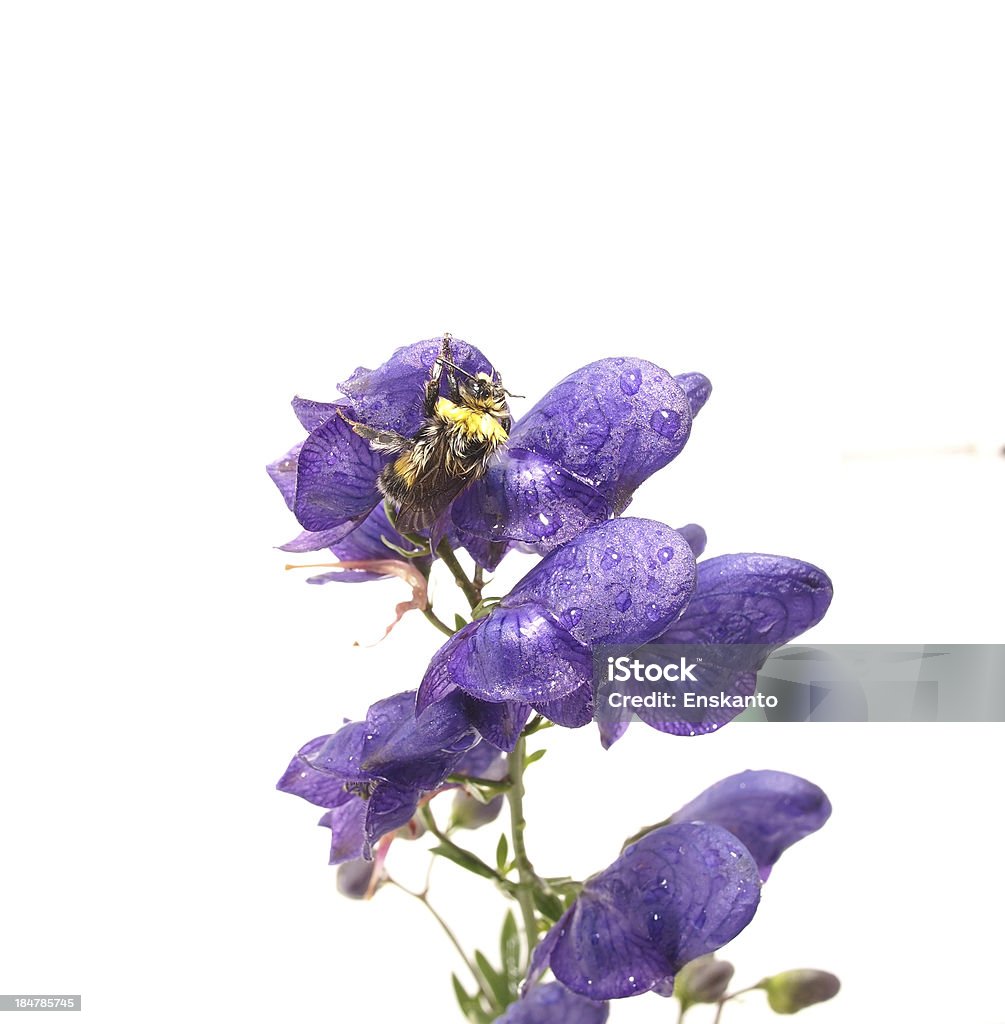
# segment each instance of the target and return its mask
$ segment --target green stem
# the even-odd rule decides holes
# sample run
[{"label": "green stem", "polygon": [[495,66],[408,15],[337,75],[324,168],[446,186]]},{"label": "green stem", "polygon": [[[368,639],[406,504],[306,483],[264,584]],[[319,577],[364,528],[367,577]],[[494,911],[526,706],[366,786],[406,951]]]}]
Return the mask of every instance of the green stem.
[{"label": "green stem", "polygon": [[508,777],[501,780],[490,779],[476,776],[472,776],[461,774],[451,774],[446,781],[462,785],[475,786],[483,788],[487,790],[499,793],[505,792],[509,790],[511,783]]},{"label": "green stem", "polygon": [[428,803],[420,809],[420,816],[428,831],[438,839],[440,843],[456,851],[466,859],[477,864],[484,873],[486,877],[490,877],[506,891],[513,888],[512,883],[508,881],[500,874],[469,850],[456,844],[437,824]]},{"label": "green stem", "polygon": [[752,985],[728,994],[724,996],[718,1001],[716,1015],[712,1024],[719,1024],[725,1004],[739,996],[754,991],[760,987],[760,985]]},{"label": "green stem", "polygon": [[537,876],[527,854],[524,835],[526,826],[523,807],[524,786],[523,776],[526,754],[526,739],[522,734],[508,760],[511,787],[507,794],[511,813],[514,860],[518,873],[517,897],[524,923],[527,944],[528,958],[536,945],[538,938],[538,928],[533,897],[533,890],[537,882]]},{"label": "green stem", "polygon": [[443,634],[449,637],[453,636],[455,632],[434,613],[431,605],[427,605],[423,612],[426,619]]},{"label": "green stem", "polygon": [[462,590],[469,605],[472,610],[478,605],[480,598],[476,588],[469,579],[461,566],[448,542],[443,539],[436,550],[437,555],[449,569],[457,584]]},{"label": "green stem", "polygon": [[467,954],[453,931],[442,916],[429,901],[427,892],[415,892],[388,876],[386,880],[400,890],[420,902],[434,918],[470,972],[474,980],[484,994],[493,1004],[495,1003],[490,986],[474,962]]}]

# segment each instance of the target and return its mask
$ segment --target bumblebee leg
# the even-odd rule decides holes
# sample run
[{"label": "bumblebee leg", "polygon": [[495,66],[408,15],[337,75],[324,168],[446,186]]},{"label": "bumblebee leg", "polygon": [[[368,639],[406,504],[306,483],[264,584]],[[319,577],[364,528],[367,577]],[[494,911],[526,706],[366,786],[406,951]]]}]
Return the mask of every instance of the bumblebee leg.
[{"label": "bumblebee leg", "polygon": [[[441,371],[445,368],[447,381],[447,391],[449,399],[457,404],[460,400],[460,395],[451,348],[452,336],[448,333],[444,333],[442,340],[440,357],[437,361],[437,367]],[[441,373],[436,372],[437,381]]]},{"label": "bumblebee leg", "polygon": [[425,386],[424,407],[424,415],[428,418],[433,416],[440,389],[440,381],[444,371],[446,371],[448,396],[453,401],[458,401],[459,395],[455,373],[451,365],[453,360],[450,345],[453,337],[448,333],[444,333],[441,344],[441,350],[431,369],[430,377]]},{"label": "bumblebee leg", "polygon": [[391,430],[379,430],[350,419],[340,407],[339,415],[357,434],[370,442],[373,450],[391,453],[407,451],[413,444],[412,440]]}]

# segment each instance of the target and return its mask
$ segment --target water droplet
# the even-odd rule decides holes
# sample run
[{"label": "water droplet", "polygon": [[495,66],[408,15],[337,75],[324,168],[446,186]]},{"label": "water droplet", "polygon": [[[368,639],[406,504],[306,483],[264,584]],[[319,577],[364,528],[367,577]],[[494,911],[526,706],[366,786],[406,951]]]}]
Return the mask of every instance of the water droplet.
[{"label": "water droplet", "polygon": [[680,426],[680,415],[673,411],[660,409],[654,412],[650,418],[650,424],[655,431],[662,436],[668,438],[673,438]]},{"label": "water droplet", "polygon": [[632,596],[628,590],[622,590],[615,598],[615,607],[621,612],[625,612],[632,606]]},{"label": "water droplet", "polygon": [[601,560],[600,567],[605,570],[609,571],[616,567],[621,560],[621,556],[619,552],[612,548],[607,548]]},{"label": "water droplet", "polygon": [[583,613],[581,609],[577,608],[570,608],[561,615],[562,624],[567,628],[572,628],[578,625],[582,618]]},{"label": "water droplet", "polygon": [[662,548],[658,551],[658,557],[660,562],[665,564],[672,560],[675,553],[672,547],[667,546]]},{"label": "water droplet", "polygon": [[659,884],[660,888],[664,890],[668,888],[668,879],[664,877],[659,880]]},{"label": "water droplet", "polygon": [[531,524],[531,529],[537,536],[546,537],[553,535],[559,529],[562,524],[562,520],[558,515],[541,512],[536,516],[537,522]]},{"label": "water droplet", "polygon": [[590,935],[590,940],[592,945],[598,945],[600,941],[600,936],[599,932],[595,932]]},{"label": "water droplet", "polygon": [[624,394],[631,396],[636,394],[640,388],[642,379],[641,375],[637,370],[629,369],[621,373],[620,378],[620,387]]},{"label": "water droplet", "polygon": [[655,602],[651,602],[647,604],[645,609],[647,618],[651,621],[658,621],[661,617],[660,606]]}]

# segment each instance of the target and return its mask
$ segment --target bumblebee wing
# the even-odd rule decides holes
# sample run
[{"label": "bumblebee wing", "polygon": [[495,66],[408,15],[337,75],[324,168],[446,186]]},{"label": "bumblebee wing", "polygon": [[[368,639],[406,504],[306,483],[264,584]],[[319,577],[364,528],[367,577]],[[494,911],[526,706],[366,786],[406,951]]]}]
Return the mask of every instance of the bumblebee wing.
[{"label": "bumblebee wing", "polygon": [[437,466],[418,476],[413,484],[402,496],[396,518],[396,528],[403,533],[413,533],[426,531],[438,520],[450,504],[474,477],[466,475],[462,476],[450,475],[441,467]]}]

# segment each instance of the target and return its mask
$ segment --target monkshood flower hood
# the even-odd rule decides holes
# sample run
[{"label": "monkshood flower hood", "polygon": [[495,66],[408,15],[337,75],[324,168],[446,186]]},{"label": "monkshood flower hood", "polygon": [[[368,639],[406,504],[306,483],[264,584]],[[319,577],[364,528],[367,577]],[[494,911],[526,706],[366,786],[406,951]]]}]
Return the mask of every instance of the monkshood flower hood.
[{"label": "monkshood flower hood", "polygon": [[[421,711],[459,688],[481,704],[511,702],[511,723],[521,726],[531,708],[566,728],[587,725],[594,717],[593,652],[599,646],[652,643],[756,643],[758,658],[819,622],[829,605],[832,585],[821,569],[795,559],[757,555],[724,556],[695,564],[704,543],[704,533],[694,525],[677,530],[654,521],[623,516],[588,528],[570,542],[541,559],[486,616],[465,626],[435,654],[418,690],[418,707]],[[724,708],[698,726],[663,713],[642,719],[665,732],[692,733],[713,730],[738,712]],[[718,681],[739,693],[754,691],[757,665]],[[625,723],[600,720],[601,738],[607,747],[623,734]],[[484,733],[490,741],[510,750],[516,733]]]},{"label": "monkshood flower hood", "polygon": [[[710,394],[710,382],[698,372],[673,375],[645,359],[617,356],[596,361],[568,375],[513,425],[507,445],[494,457],[485,476],[464,490],[452,509],[451,536],[481,564],[492,569],[511,543],[543,554],[570,540],[585,527],[624,512],[637,486],[677,456],[689,437],[693,417]],[[441,337],[401,347],[377,370],[358,369],[340,387],[343,397],[327,403],[295,398],[292,407],[309,436],[267,468],[304,531],[282,549],[301,553],[335,546],[365,524],[381,502],[376,479],[391,456],[375,453],[338,412],[372,428],[413,436],[421,424],[424,385],[441,348]],[[453,361],[467,373],[492,372],[491,364],[477,348],[452,338]],[[382,523],[369,523],[371,533],[385,532]]]},{"label": "monkshood flower hood", "polygon": [[629,842],[611,865],[587,880],[575,901],[549,931],[533,954],[527,985],[532,986],[548,968],[571,991],[595,1000],[621,998],[649,991],[671,996],[675,974],[686,964],[725,945],[749,924],[759,903],[761,884],[786,848],[820,828],[830,815],[830,804],[820,788],[799,777],[776,771],[747,771],[713,785],[666,820]]}]

